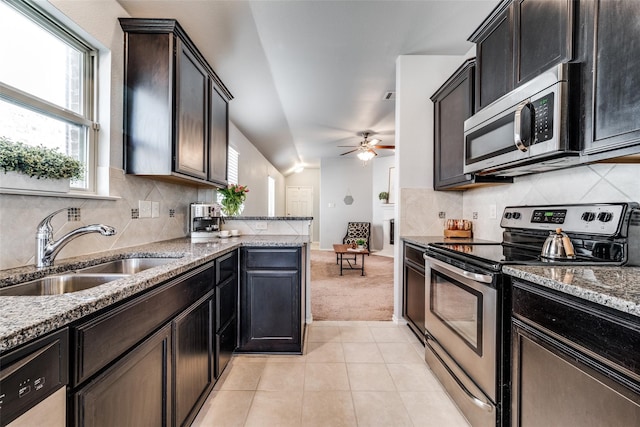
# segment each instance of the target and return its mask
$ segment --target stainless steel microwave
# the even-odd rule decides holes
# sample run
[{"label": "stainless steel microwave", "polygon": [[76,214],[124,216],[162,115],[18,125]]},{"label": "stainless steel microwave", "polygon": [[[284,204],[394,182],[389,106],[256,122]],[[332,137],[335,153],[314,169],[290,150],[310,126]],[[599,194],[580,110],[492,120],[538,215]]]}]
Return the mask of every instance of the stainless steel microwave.
[{"label": "stainless steel microwave", "polygon": [[578,142],[571,139],[569,113],[569,80],[570,64],[564,63],[554,67],[515,89],[487,106],[465,121],[464,126],[464,173],[475,173],[481,175],[512,176],[561,168],[580,162]]}]

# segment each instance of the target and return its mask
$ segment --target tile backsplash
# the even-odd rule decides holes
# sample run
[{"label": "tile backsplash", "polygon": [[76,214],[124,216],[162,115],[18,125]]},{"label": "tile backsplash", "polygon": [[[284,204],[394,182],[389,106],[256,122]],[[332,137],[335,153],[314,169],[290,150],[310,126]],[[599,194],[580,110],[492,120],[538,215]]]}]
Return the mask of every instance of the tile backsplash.
[{"label": "tile backsplash", "polygon": [[[116,200],[106,200],[10,195],[0,194],[0,269],[4,269],[22,266],[34,263],[36,227],[43,218],[52,212],[67,207],[75,208],[66,213],[57,214],[52,221],[55,240],[74,229],[86,225],[100,223],[115,227],[117,232],[115,236],[107,237],[96,234],[89,234],[78,237],[63,248],[55,259],[59,259],[151,242],[186,236],[188,232],[187,228],[189,203],[198,200],[198,188],[191,187],[123,174],[123,170],[111,168],[110,173],[110,194],[120,198]],[[138,210],[138,200],[157,201],[160,205],[160,216],[156,218],[134,218],[133,210]]]}]

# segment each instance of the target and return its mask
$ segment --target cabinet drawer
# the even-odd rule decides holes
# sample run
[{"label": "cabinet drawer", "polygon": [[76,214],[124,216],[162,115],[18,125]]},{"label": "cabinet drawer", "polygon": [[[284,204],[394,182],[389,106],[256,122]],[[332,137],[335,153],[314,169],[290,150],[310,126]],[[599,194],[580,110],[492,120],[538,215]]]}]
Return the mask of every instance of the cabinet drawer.
[{"label": "cabinet drawer", "polygon": [[217,331],[221,330],[235,314],[237,310],[237,296],[238,292],[237,281],[237,276],[233,276],[224,283],[216,287],[216,322],[215,327]]},{"label": "cabinet drawer", "polygon": [[258,268],[263,269],[275,269],[286,268],[295,269],[299,268],[300,254],[300,248],[271,248],[247,248],[245,254],[245,258],[244,262],[247,269],[254,269]]},{"label": "cabinet drawer", "polygon": [[212,263],[182,276],[110,311],[74,328],[74,335],[76,351],[73,380],[74,385],[79,384],[108,364],[171,318],[197,300],[213,287],[213,272]]},{"label": "cabinet drawer", "polygon": [[216,275],[216,284],[220,284],[228,279],[232,276],[237,274],[237,251],[233,251],[216,259],[215,261]]},{"label": "cabinet drawer", "polygon": [[424,248],[420,248],[416,246],[405,244],[405,259],[409,260],[419,265],[424,266],[425,261],[423,255],[425,250]]}]

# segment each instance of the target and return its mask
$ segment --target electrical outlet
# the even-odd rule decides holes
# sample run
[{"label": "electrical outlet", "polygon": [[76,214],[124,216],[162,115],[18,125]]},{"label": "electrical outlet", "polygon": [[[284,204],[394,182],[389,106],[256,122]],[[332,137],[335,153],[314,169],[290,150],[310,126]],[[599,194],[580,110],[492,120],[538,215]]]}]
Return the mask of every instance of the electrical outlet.
[{"label": "electrical outlet", "polygon": [[438,213],[438,217],[441,219],[445,219],[446,217],[446,212],[445,212],[442,211]]},{"label": "electrical outlet", "polygon": [[140,200],[139,203],[139,218],[151,218],[152,208],[152,202],[150,201],[146,201]]},{"label": "electrical outlet", "polygon": [[490,204],[489,207],[489,219],[496,219],[497,217],[497,206],[494,204]]},{"label": "electrical outlet", "polygon": [[267,230],[267,222],[265,221],[255,222],[255,229],[258,230]]},{"label": "electrical outlet", "polygon": [[159,202],[151,202],[152,204],[151,213],[151,217],[153,218],[157,218],[161,215],[159,213],[160,211]]},{"label": "electrical outlet", "polygon": [[472,219],[477,220],[478,218],[478,212],[473,212],[472,215]]},{"label": "electrical outlet", "polygon": [[330,203],[332,202],[328,203],[328,208],[335,208],[335,203]]}]

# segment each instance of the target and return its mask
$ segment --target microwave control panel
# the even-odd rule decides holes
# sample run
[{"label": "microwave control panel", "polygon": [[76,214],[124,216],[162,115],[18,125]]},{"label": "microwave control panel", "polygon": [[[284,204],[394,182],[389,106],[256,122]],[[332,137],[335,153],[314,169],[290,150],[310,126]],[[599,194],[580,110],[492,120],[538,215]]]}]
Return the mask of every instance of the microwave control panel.
[{"label": "microwave control panel", "polygon": [[551,92],[536,100],[531,102],[533,113],[534,140],[533,144],[550,140],[553,136],[554,120],[553,111],[554,113],[554,93]]}]

